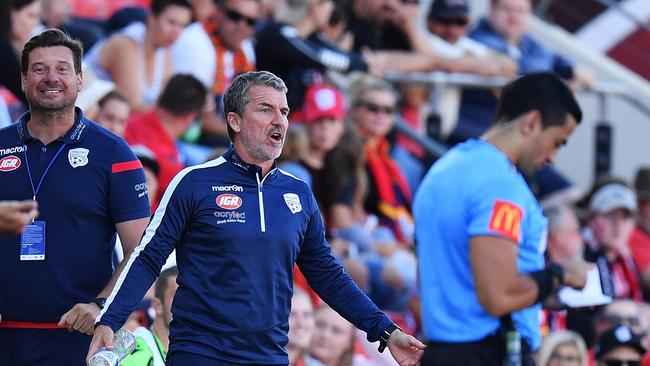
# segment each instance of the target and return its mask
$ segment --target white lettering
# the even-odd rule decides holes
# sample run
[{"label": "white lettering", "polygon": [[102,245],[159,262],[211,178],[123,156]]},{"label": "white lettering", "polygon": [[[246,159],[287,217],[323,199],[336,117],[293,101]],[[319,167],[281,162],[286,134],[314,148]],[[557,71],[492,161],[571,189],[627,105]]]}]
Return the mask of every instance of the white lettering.
[{"label": "white lettering", "polygon": [[7,148],[0,148],[0,155],[7,155],[17,153],[21,153],[25,150],[23,146],[15,146],[17,147]]},{"label": "white lettering", "polygon": [[229,186],[212,186],[212,191],[215,192],[225,192],[232,191],[239,192],[243,192],[243,188],[240,186],[235,185],[231,185]]}]

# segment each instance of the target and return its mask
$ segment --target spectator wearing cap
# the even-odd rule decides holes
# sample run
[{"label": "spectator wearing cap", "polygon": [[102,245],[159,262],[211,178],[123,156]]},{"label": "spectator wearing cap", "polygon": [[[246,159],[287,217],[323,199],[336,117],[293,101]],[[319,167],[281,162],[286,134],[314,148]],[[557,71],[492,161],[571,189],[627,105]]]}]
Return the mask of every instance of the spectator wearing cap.
[{"label": "spectator wearing cap", "polygon": [[640,337],[645,335],[647,326],[645,320],[641,315],[641,308],[640,304],[630,299],[614,299],[611,303],[607,304],[602,310],[596,320],[595,328],[597,337],[598,337],[608,330],[614,328],[621,326],[629,327],[633,333]]},{"label": "spectator wearing cap", "polygon": [[636,172],[635,185],[638,201],[638,208],[639,218],[636,226],[629,241],[630,249],[641,278],[646,300],[650,300],[649,296],[650,294],[650,167],[642,167]]},{"label": "spectator wearing cap", "polygon": [[586,244],[585,251],[585,259],[592,262],[596,263],[600,271],[604,293],[615,298],[630,298],[636,300],[642,300],[642,294],[639,277],[627,243],[634,228],[634,216],[637,211],[637,200],[634,191],[621,181],[605,184],[596,190],[589,200],[587,226],[583,232],[583,238]]},{"label": "spectator wearing cap", "polygon": [[640,366],[642,359],[646,352],[641,343],[640,337],[636,335],[626,326],[619,326],[606,332],[601,335],[596,344],[595,352],[598,366]]},{"label": "spectator wearing cap", "polygon": [[192,123],[203,106],[206,98],[207,90],[200,81],[189,75],[177,74],[170,79],[159,98],[155,108],[151,111],[141,114],[132,115],[127,122],[124,138],[131,145],[142,144],[152,151],[160,167],[159,184],[159,189],[155,197],[152,206],[154,212],[166,188],[176,174],[185,167],[179,150],[175,141],[182,136]]},{"label": "spectator wearing cap", "polygon": [[300,162],[309,172],[312,179],[312,189],[325,217],[329,219],[331,206],[336,203],[351,205],[354,195],[354,188],[357,182],[354,174],[338,174],[337,180],[348,181],[344,184],[335,184],[348,187],[340,190],[332,186],[332,181],[328,177],[326,171],[326,158],[329,153],[336,148],[345,130],[344,119],[346,115],[344,96],[339,90],[329,84],[315,84],[307,89],[303,107],[303,118],[308,137],[308,147]]},{"label": "spectator wearing cap", "polygon": [[[469,12],[469,4],[467,0],[432,0],[428,13],[422,15],[422,27],[426,29],[426,46],[424,51],[434,52],[439,61],[439,68],[448,72],[454,72],[471,73],[489,76],[515,76],[518,70],[518,65],[513,59],[506,55],[497,52],[467,36],[471,20]],[[460,103],[461,89],[455,86],[445,86],[434,90],[435,109],[441,118],[440,124],[440,137],[445,138],[449,135],[457,122]]]}]

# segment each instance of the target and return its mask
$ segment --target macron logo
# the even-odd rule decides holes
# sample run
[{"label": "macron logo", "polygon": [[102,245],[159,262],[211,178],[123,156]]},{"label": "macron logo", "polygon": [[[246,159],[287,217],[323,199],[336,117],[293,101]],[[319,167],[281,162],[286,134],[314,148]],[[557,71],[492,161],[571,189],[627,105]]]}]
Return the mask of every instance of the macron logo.
[{"label": "macron logo", "polygon": [[235,185],[230,185],[228,186],[212,186],[212,191],[215,192],[228,192],[232,191],[237,192],[243,192],[243,188],[241,186]]}]

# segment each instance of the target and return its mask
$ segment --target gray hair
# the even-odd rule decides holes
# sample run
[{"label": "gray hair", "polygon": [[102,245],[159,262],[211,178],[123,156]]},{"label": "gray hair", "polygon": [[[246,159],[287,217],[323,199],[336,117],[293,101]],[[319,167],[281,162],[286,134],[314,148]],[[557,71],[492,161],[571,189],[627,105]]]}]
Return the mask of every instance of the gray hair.
[{"label": "gray hair", "polygon": [[[235,77],[231,84],[226,90],[223,97],[224,109],[224,114],[227,120],[228,113],[232,112],[242,117],[246,104],[250,101],[249,96],[249,90],[254,86],[265,86],[274,88],[286,94],[288,90],[283,80],[272,73],[267,71],[253,71],[241,74]],[[227,122],[228,133],[231,141],[234,141],[234,132]]]}]

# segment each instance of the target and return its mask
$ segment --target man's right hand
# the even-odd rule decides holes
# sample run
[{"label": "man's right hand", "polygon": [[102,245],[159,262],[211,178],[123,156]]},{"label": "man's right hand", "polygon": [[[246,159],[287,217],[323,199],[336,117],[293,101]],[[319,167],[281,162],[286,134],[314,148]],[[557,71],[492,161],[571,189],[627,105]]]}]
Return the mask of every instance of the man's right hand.
[{"label": "man's right hand", "polygon": [[86,360],[88,361],[90,358],[102,348],[106,348],[109,350],[114,350],[114,333],[110,327],[104,325],[100,325],[95,328],[93,338],[90,344],[89,349]]},{"label": "man's right hand", "polygon": [[563,285],[571,287],[577,289],[581,289],[585,287],[587,276],[587,272],[592,269],[596,265],[593,263],[587,262],[581,259],[574,259],[576,260],[571,260],[560,263],[560,264],[564,270],[564,278]]},{"label": "man's right hand", "polygon": [[37,204],[34,200],[25,200],[23,201],[0,201],[0,232],[15,234],[19,234],[27,224],[33,220],[38,215]]}]

